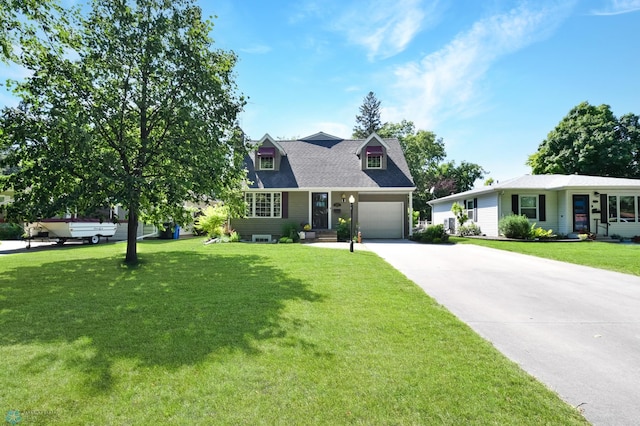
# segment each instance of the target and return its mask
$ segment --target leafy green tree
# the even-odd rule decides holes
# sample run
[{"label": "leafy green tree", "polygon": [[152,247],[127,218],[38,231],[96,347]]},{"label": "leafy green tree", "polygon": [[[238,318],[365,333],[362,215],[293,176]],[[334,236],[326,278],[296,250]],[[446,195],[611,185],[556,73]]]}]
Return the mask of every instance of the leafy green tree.
[{"label": "leafy green tree", "polygon": [[[453,161],[448,161],[450,162],[440,164],[438,168],[437,177],[437,181],[443,181],[452,180],[455,184],[454,192],[461,192],[469,190],[473,188],[476,181],[483,178],[486,171],[478,164],[462,161],[459,166]],[[445,194],[436,194],[439,196],[450,195],[450,193]]]},{"label": "leafy green tree", "polygon": [[382,125],[380,113],[380,102],[371,90],[364,99],[362,104],[359,109],[360,114],[356,116],[356,124],[353,130],[353,137],[357,139],[363,139],[368,137],[371,133],[376,132],[381,129]]},{"label": "leafy green tree", "polygon": [[37,50],[61,53],[61,43],[69,42],[70,34],[68,17],[76,13],[69,10],[65,11],[61,8],[58,0],[0,0],[0,47],[0,60],[6,62],[11,61],[19,63],[28,62],[31,55]]},{"label": "leafy green tree", "polygon": [[582,102],[571,110],[549,134],[539,147],[537,152],[529,156],[527,163],[532,169],[532,174],[579,174],[601,176],[628,177],[640,177],[638,165],[640,146],[640,131],[638,125],[638,116],[629,114],[617,119],[608,105],[593,106],[586,102]]},{"label": "leafy green tree", "polygon": [[14,187],[16,197],[7,213],[26,222],[71,210],[83,214],[105,205],[122,205],[128,212],[127,263],[137,263],[136,234],[139,219],[160,224],[169,218],[180,225],[191,219],[184,207],[184,201],[202,202],[216,197],[240,208],[239,188],[244,177],[243,162],[248,147],[235,119],[244,105],[244,98],[237,94],[233,71],[237,59],[234,53],[213,49],[211,37],[212,23],[204,19],[194,0],[94,0],[88,13],[72,25],[80,36],[74,50],[63,56],[35,49],[27,66],[34,73],[15,90],[22,100],[18,108],[5,108],[0,119],[0,148],[10,149],[4,163],[20,167],[5,183]]}]

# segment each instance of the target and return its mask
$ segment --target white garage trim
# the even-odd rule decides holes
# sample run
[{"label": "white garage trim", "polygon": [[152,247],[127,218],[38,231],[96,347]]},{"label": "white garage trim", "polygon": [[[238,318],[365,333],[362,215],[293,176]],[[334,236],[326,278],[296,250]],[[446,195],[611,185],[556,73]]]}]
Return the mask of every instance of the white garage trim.
[{"label": "white garage trim", "polygon": [[358,220],[359,228],[362,233],[363,238],[404,238],[404,202],[358,202]]}]

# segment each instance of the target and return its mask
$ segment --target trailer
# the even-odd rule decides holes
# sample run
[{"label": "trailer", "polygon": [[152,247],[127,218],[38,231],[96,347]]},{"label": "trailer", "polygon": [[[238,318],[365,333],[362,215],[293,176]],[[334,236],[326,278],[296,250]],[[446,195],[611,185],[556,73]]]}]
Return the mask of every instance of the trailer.
[{"label": "trailer", "polygon": [[87,219],[83,219],[63,218],[65,219],[45,219],[25,225],[25,230],[28,242],[27,248],[30,248],[30,243],[32,239],[48,240],[54,240],[59,246],[70,240],[81,240],[91,244],[98,244],[102,238],[108,238],[113,237],[116,231],[117,224],[98,220]]}]

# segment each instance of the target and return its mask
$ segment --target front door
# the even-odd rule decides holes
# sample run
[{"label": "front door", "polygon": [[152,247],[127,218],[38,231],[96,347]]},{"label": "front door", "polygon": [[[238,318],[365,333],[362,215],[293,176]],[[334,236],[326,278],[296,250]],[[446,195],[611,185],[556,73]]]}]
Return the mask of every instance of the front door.
[{"label": "front door", "polygon": [[589,220],[590,222],[589,213],[589,195],[573,195],[573,232],[590,231]]},{"label": "front door", "polygon": [[329,212],[328,205],[328,193],[312,193],[312,225],[313,229],[328,229],[328,216]]}]

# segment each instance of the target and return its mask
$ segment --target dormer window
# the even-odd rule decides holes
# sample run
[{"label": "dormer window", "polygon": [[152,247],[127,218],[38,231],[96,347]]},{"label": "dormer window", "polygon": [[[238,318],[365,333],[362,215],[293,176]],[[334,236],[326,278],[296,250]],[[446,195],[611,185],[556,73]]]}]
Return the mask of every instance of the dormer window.
[{"label": "dormer window", "polygon": [[370,146],[366,148],[366,163],[368,169],[383,169],[383,157],[384,151],[382,146]]},{"label": "dormer window", "polygon": [[275,170],[275,147],[263,147],[258,149],[259,166],[260,170]]}]

